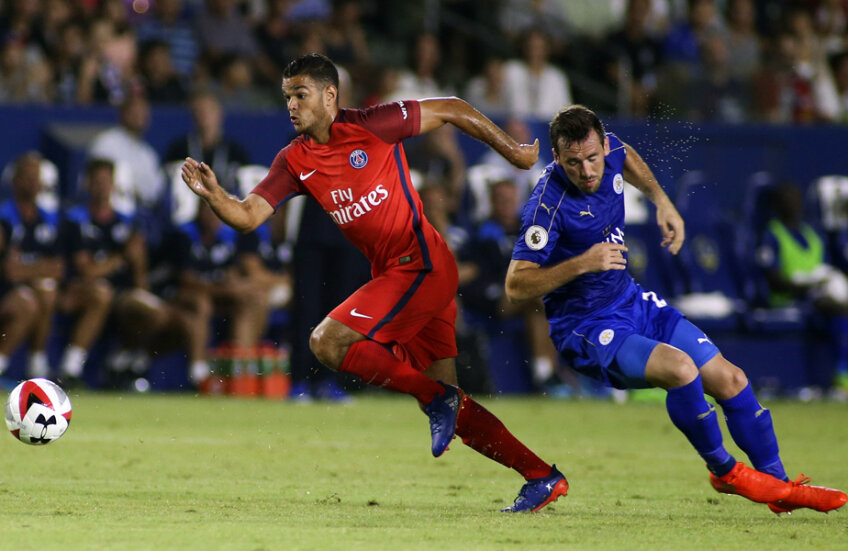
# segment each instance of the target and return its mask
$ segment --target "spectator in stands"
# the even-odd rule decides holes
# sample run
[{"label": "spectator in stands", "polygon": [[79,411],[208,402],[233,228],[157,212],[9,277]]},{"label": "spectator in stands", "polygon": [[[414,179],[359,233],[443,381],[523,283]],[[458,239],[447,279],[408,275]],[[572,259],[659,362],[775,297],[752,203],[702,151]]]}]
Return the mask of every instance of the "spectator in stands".
[{"label": "spectator in stands", "polygon": [[831,65],[837,94],[836,103],[836,107],[832,121],[844,124],[848,123],[848,51],[836,55],[831,58]]},{"label": "spectator in stands", "polygon": [[479,110],[490,117],[502,117],[508,113],[509,107],[504,88],[504,62],[499,56],[489,56],[484,62],[482,72],[469,80],[467,86],[465,95],[472,104]]},{"label": "spectator in stands", "polygon": [[796,38],[790,33],[786,31],[781,31],[770,39],[767,44],[761,68],[756,72],[753,82],[753,101],[758,119],[765,122],[778,123],[788,123],[793,120],[796,107],[802,104],[798,97],[798,91],[806,90],[807,86],[801,86],[803,81],[798,80],[799,87],[795,87],[796,77],[794,68],[796,55],[795,51],[798,47]]},{"label": "spectator in stands", "polygon": [[791,51],[792,57],[792,73],[791,84],[794,95],[794,103],[792,113],[792,120],[797,123],[809,123],[832,119],[837,115],[836,98],[837,94],[826,58],[825,46],[816,32],[811,14],[804,6],[791,6],[785,10],[785,27],[794,39]]},{"label": "spectator in stands", "polygon": [[[201,203],[195,220],[180,227],[173,251],[175,264],[179,274],[179,288],[177,302],[196,315],[193,330],[198,347],[209,343],[209,334],[214,316],[224,316],[228,323],[228,338],[238,350],[248,351],[254,348],[265,332],[269,311],[267,290],[258,282],[245,276],[242,267],[245,255],[258,255],[258,238],[255,232],[244,236],[221,222],[206,203]],[[199,350],[191,352],[190,377],[195,384],[201,383],[208,375],[208,366],[197,357]]]},{"label": "spectator in stands", "polygon": [[195,64],[200,54],[201,48],[191,21],[187,17],[182,0],[156,0],[153,4],[153,9],[151,15],[138,24],[137,31],[138,39],[142,44],[153,40],[166,42],[170,48],[170,53],[175,70],[184,78],[189,78],[193,75]]},{"label": "spectator in stands", "polygon": [[837,362],[835,383],[848,392],[848,280],[844,273],[830,264],[825,238],[812,226],[803,220],[803,194],[795,182],[783,182],[774,190],[772,199],[775,216],[769,222],[757,252],[758,263],[763,270],[771,291],[770,303],[775,306],[784,306],[793,301],[807,302],[812,304],[815,310],[831,318],[832,339],[835,345]]},{"label": "spectator in stands", "polygon": [[510,114],[524,118],[548,119],[561,108],[572,103],[572,98],[569,80],[563,71],[549,62],[549,38],[539,29],[530,29],[522,40],[523,55],[521,59],[511,59],[504,64],[504,79],[505,93]]},{"label": "spectator in stands", "polygon": [[40,18],[38,22],[38,39],[45,54],[51,55],[57,52],[60,41],[60,37],[63,27],[73,20],[79,20],[77,8],[70,3],[64,0],[43,0],[43,10]]},{"label": "spectator in stands", "polygon": [[403,99],[423,99],[423,98],[444,96],[449,94],[449,89],[441,82],[441,78],[438,73],[441,60],[441,49],[436,34],[425,32],[415,37],[411,51],[411,70],[402,70],[398,77],[396,88],[381,100],[387,102]]},{"label": "spectator in stands", "polygon": [[548,326],[541,300],[531,301],[515,305],[507,299],[503,284],[512,253],[512,249],[521,226],[517,186],[512,179],[501,179],[490,183],[489,189],[490,193],[491,216],[480,224],[460,256],[466,261],[475,264],[477,276],[471,281],[460,287],[464,307],[479,319],[500,320],[523,319],[531,358],[531,376],[538,389],[543,390],[554,382],[558,355],[548,335]]},{"label": "spectator in stands", "polygon": [[111,160],[116,164],[116,192],[126,200],[119,204],[113,203],[119,211],[132,212],[137,203],[145,207],[152,207],[161,199],[164,189],[164,177],[161,170],[159,156],[152,146],[143,137],[150,124],[150,107],[148,101],[143,95],[132,94],[119,107],[119,125],[102,132],[95,137],[89,149],[89,156]]},{"label": "spectator in stands", "polygon": [[370,52],[364,29],[361,22],[362,14],[361,2],[354,0],[338,0],[333,3],[333,11],[324,31],[324,41],[326,45],[326,54],[337,63],[343,65],[356,76],[362,75],[361,71],[367,67],[370,62]]},{"label": "spectator in stands", "polygon": [[254,65],[249,58],[234,54],[226,54],[219,60],[214,85],[216,92],[224,108],[228,110],[239,110],[268,109],[278,105],[269,93],[265,90],[254,85]]},{"label": "spectator in stands", "polygon": [[515,43],[519,42],[524,35],[534,28],[544,32],[560,44],[568,35],[571,30],[563,14],[563,6],[556,0],[506,0],[499,9],[499,23],[500,29],[509,41]]},{"label": "spectator in stands", "polygon": [[607,79],[619,88],[624,87],[629,88],[630,102],[629,108],[632,115],[646,116],[654,100],[657,84],[657,74],[662,58],[662,42],[650,31],[649,18],[651,11],[651,0],[629,0],[626,7],[625,18],[621,28],[609,35],[605,42],[612,56],[607,66]]},{"label": "spectator in stands", "polygon": [[205,0],[205,8],[197,15],[196,26],[198,36],[202,50],[211,58],[213,64],[223,61],[226,56],[235,56],[253,60],[259,53],[259,48],[255,38],[244,16],[238,11],[236,0]]},{"label": "spectator in stands", "polygon": [[52,93],[50,65],[40,54],[38,48],[28,49],[25,43],[13,34],[2,38],[0,45],[0,103],[48,103],[53,100]]},{"label": "spectator in stands", "polygon": [[188,95],[184,82],[174,70],[170,55],[170,48],[167,43],[163,41],[154,40],[146,43],[142,46],[141,59],[141,73],[145,94],[151,103],[179,104],[184,103]]},{"label": "spectator in stands", "polygon": [[[0,205],[0,226],[6,246],[3,259],[3,276],[6,286],[27,286],[34,294],[37,304],[37,314],[31,332],[28,336],[30,352],[26,373],[27,377],[47,377],[51,372],[46,351],[47,341],[51,331],[59,286],[64,274],[63,248],[59,233],[58,213],[46,211],[37,205],[36,199],[41,189],[41,155],[31,152],[19,156],[15,162],[12,180],[13,197]],[[26,295],[31,291],[21,291]]]},{"label": "spectator in stands", "polygon": [[256,61],[257,75],[259,82],[272,87],[276,90],[279,86],[280,75],[284,66],[297,53],[297,41],[298,37],[294,31],[294,27],[288,19],[288,14],[293,2],[289,0],[268,0],[267,5],[267,12],[261,19],[254,29],[254,34],[260,51]]},{"label": "spectator in stands", "polygon": [[748,120],[750,111],[750,87],[748,81],[736,76],[732,68],[735,62],[731,60],[731,55],[724,33],[706,33],[702,36],[700,45],[701,65],[690,74],[687,91],[684,97],[683,112],[687,120],[733,123],[740,123]]},{"label": "spectator in stands", "polygon": [[730,66],[731,74],[735,77],[750,80],[759,66],[761,61],[762,50],[761,41],[756,29],[756,13],[753,0],[729,0],[727,11],[727,19],[728,27],[726,47],[733,55],[733,62]]},{"label": "spectator in stands", "polygon": [[112,20],[102,17],[92,21],[89,25],[89,52],[84,61],[77,76],[78,100],[82,103],[107,103],[118,106],[125,101],[127,97],[142,90],[140,79],[137,69],[138,50],[136,37],[133,30],[127,27],[117,27]]},{"label": "spectator in stands", "polygon": [[825,51],[831,55],[844,51],[848,45],[848,5],[842,0],[826,0],[819,2],[813,14],[817,31],[822,41]]},{"label": "spectator in stands", "polygon": [[50,56],[53,64],[53,87],[55,91],[55,100],[61,104],[81,103],[84,99],[80,97],[79,80],[80,72],[86,57],[86,36],[83,24],[77,20],[73,20],[66,23],[60,28],[55,50],[51,50]]},{"label": "spectator in stands", "polygon": [[673,26],[663,41],[663,65],[658,73],[659,77],[654,108],[662,111],[663,115],[684,119],[691,102],[688,94],[692,90],[694,80],[702,68],[703,44],[706,36],[726,32],[716,7],[715,0],[688,0],[686,19]]},{"label": "spectator in stands", "polygon": [[721,19],[714,0],[687,0],[688,9],[686,20],[672,27],[664,41],[663,50],[663,55],[667,62],[681,64],[685,66],[694,66],[700,63],[700,44],[703,33],[723,31],[723,23]]},{"label": "spectator in stands", "polygon": [[33,47],[38,48],[40,36],[39,29],[39,18],[40,4],[31,0],[11,0],[0,6],[0,36],[13,36],[28,48]]},{"label": "spectator in stands", "polygon": [[165,157],[166,162],[183,161],[188,157],[200,159],[212,168],[222,186],[230,192],[239,194],[237,186],[237,172],[239,168],[249,163],[249,156],[245,148],[235,141],[226,137],[224,128],[225,112],[217,97],[210,90],[199,90],[192,95],[189,105],[193,122],[193,128],[187,135],[171,143],[166,152]]},{"label": "spectator in stands", "polygon": [[829,68],[819,55],[820,51],[815,38],[809,35],[809,15],[801,9],[787,18],[791,23],[788,30],[782,30],[773,37],[762,68],[756,75],[754,81],[754,102],[761,119],[770,122],[808,124],[838,117],[837,93]]}]

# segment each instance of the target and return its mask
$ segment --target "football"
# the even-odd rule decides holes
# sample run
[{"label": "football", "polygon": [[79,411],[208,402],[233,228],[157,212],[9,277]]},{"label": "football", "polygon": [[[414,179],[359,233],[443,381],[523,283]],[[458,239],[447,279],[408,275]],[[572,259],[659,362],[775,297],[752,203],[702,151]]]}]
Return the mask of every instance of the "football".
[{"label": "football", "polygon": [[34,445],[49,444],[62,436],[68,428],[72,413],[71,402],[65,391],[52,381],[42,378],[35,378],[24,381],[12,390],[5,405],[5,416],[6,424],[12,435],[27,444]]}]

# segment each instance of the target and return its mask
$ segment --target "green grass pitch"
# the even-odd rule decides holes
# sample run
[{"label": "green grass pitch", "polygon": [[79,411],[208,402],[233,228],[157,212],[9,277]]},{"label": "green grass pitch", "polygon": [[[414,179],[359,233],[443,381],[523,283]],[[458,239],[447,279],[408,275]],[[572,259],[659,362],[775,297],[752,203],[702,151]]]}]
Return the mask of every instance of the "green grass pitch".
[{"label": "green grass pitch", "polygon": [[[533,549],[604,550],[808,550],[848,549],[848,510],[826,515],[805,509],[779,518],[757,503],[716,493],[709,484],[706,469],[680,433],[673,428],[662,405],[516,398],[481,399],[515,434],[548,461],[556,462],[572,484],[569,495],[535,515],[505,515],[497,510],[512,502],[523,481],[518,475],[474,453],[456,439],[443,457],[432,459],[426,418],[410,398],[376,394],[361,394],[352,405],[298,404],[178,395],[126,395],[85,393],[73,396],[74,410],[71,428],[61,440],[45,447],[28,447],[7,435],[0,438],[0,550],[284,550]],[[848,489],[848,408],[845,404],[777,402],[767,404],[773,411],[785,464],[793,477],[803,471],[819,484]],[[743,459],[731,443],[729,449]]]}]

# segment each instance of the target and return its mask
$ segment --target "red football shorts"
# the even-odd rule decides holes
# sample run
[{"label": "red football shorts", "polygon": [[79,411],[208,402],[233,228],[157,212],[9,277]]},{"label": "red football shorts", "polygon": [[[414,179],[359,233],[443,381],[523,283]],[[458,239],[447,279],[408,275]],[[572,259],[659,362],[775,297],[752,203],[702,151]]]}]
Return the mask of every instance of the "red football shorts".
[{"label": "red football shorts", "polygon": [[408,358],[415,368],[423,372],[436,360],[455,357],[457,353],[455,332],[457,276],[456,264],[450,252],[433,259],[434,269],[429,271],[394,268],[379,275],[361,287],[330,313],[329,317],[381,344],[393,345],[398,356]]}]

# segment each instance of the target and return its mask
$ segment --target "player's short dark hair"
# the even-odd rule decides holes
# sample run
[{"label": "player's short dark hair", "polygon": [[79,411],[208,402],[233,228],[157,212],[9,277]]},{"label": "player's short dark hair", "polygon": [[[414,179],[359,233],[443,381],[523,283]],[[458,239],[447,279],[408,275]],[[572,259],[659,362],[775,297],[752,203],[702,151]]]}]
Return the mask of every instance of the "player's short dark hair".
[{"label": "player's short dark hair", "polygon": [[562,109],[552,120],[550,124],[550,140],[552,146],[558,153],[561,141],[563,146],[567,147],[573,143],[584,140],[593,129],[597,134],[602,142],[605,136],[605,131],[602,121],[593,111],[583,105],[575,104]]},{"label": "player's short dark hair", "polygon": [[332,84],[338,91],[339,85],[339,77],[338,70],[333,62],[327,56],[316,53],[308,53],[292,61],[283,69],[283,79],[290,78],[299,75],[307,75],[314,81],[324,87]]}]

